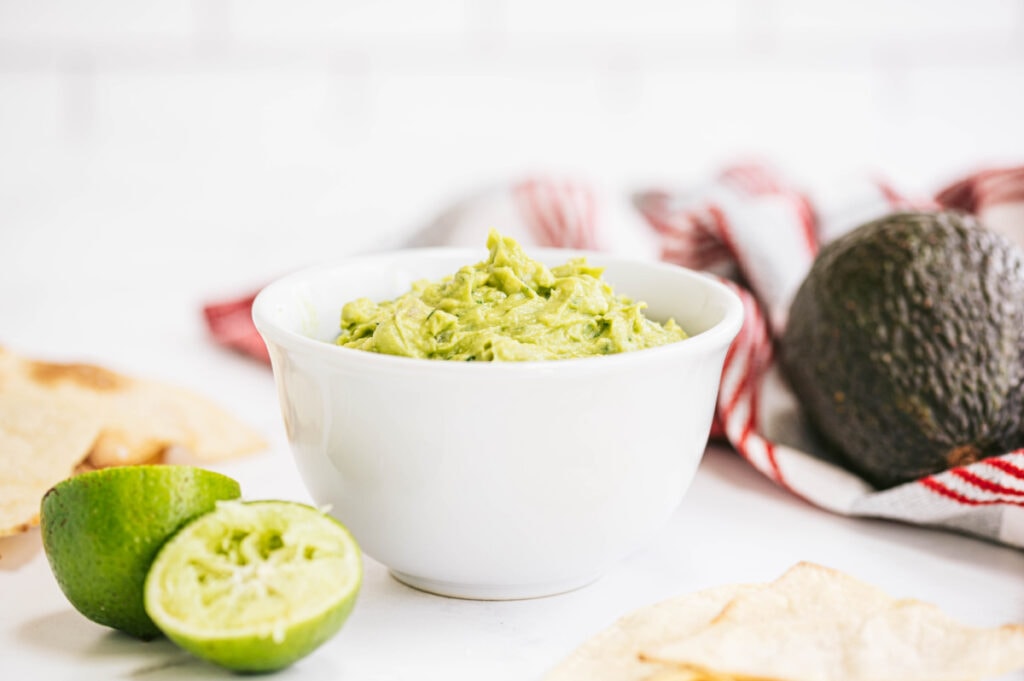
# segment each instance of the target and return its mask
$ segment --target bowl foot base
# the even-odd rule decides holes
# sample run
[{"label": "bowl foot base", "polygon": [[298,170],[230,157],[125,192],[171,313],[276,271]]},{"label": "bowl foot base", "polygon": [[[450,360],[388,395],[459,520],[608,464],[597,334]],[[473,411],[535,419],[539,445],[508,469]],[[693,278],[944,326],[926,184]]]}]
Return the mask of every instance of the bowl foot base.
[{"label": "bowl foot base", "polygon": [[391,569],[390,574],[401,583],[421,591],[443,596],[473,600],[515,600],[537,598],[556,595],[582,588],[597,580],[601,575],[590,575],[582,579],[525,584],[498,585],[484,584],[468,584],[442,581],[410,575]]}]

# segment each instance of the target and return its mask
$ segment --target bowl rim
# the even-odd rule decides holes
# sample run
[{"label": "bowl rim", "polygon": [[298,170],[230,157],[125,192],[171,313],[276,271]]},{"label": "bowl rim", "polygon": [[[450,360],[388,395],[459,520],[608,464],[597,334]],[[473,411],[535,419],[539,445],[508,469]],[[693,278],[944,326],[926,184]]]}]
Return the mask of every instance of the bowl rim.
[{"label": "bowl rim", "polygon": [[[416,247],[358,254],[301,268],[278,278],[262,287],[255,297],[251,309],[252,321],[263,339],[284,347],[289,351],[316,356],[329,364],[354,362],[386,370],[425,370],[435,372],[460,372],[466,375],[493,375],[497,373],[511,373],[592,371],[600,367],[611,369],[638,362],[655,361],[678,354],[700,355],[712,349],[729,346],[740,332],[744,319],[744,305],[739,295],[714,275],[667,262],[619,255],[600,251],[553,248],[531,248],[528,253],[536,259],[585,257],[603,268],[614,262],[680,274],[694,280],[716,292],[724,301],[725,313],[721,320],[706,330],[682,340],[656,347],[605,355],[574,358],[499,362],[459,362],[389,355],[340,346],[287,329],[273,321],[269,308],[271,298],[279,291],[316,275],[367,261],[422,257],[441,258],[459,258],[466,263],[478,262],[481,256],[481,249],[462,247]],[[626,292],[635,299],[644,299]]]}]

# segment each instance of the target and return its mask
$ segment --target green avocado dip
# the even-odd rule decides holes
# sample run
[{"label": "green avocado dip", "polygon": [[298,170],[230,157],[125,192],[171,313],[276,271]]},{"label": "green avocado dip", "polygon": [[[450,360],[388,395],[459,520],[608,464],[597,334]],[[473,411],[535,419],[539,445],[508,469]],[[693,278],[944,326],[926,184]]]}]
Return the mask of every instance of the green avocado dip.
[{"label": "green avocado dip", "polygon": [[644,317],[645,304],[614,293],[610,285],[601,279],[602,269],[587,264],[585,258],[575,258],[551,269],[527,256],[516,241],[491,230],[487,242],[489,257],[478,264],[468,265],[437,282],[417,281],[410,291],[392,301],[377,303],[364,297],[348,303],[343,308],[337,345],[379,353],[420,358],[465,361],[519,361],[561,359],[606,355],[663,345],[687,338],[685,333],[671,318],[663,325]]}]

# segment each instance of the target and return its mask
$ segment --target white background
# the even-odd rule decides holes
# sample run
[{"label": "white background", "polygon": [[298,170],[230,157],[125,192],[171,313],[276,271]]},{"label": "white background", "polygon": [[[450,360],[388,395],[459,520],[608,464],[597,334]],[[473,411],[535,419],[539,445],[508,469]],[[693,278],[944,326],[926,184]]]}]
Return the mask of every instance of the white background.
[{"label": "white background", "polygon": [[[202,302],[243,292],[299,265],[398,243],[457,198],[529,173],[552,172],[580,176],[622,193],[646,185],[684,188],[737,157],[762,156],[816,187],[839,186],[843,177],[878,173],[911,191],[931,191],[970,169],[1024,161],[1024,0],[816,2],[812,0],[635,0],[617,3],[570,0],[229,2],[0,0],[0,343],[18,352],[54,359],[92,360],[135,374],[172,380],[212,397],[265,433],[272,446],[260,456],[224,466],[253,498],[306,498],[288,455],[269,370],[212,345],[198,316]],[[1024,620],[1024,553],[943,532],[829,516],[776,489],[731,453],[719,451],[707,457],[683,506],[661,537],[591,587],[560,597],[513,603],[476,603],[437,598],[402,587],[371,559],[360,603],[341,636],[285,676],[308,679],[533,679],[585,637],[638,605],[717,583],[771,579],[797,560],[816,560],[851,572],[898,594],[922,597],[977,625]],[[184,658],[165,642],[142,646],[78,618],[57,591],[34,533],[0,543],[0,655],[11,678],[56,677],[102,679],[146,673],[147,678],[218,677],[218,671]]]},{"label": "white background", "polygon": [[1024,0],[827,0],[300,0],[296,2],[188,0],[0,0],[0,250],[35,264],[29,273],[0,273],[1,291],[55,275],[70,258],[92,260],[96,277],[181,279],[151,265],[170,241],[187,243],[188,265],[219,270],[226,288],[348,250],[387,244],[425,223],[455,198],[527,173],[552,172],[584,177],[621,191],[651,185],[683,187],[737,158],[763,156],[807,183],[838,183],[847,175],[882,174],[902,188],[929,190],[978,166],[1024,160]]}]

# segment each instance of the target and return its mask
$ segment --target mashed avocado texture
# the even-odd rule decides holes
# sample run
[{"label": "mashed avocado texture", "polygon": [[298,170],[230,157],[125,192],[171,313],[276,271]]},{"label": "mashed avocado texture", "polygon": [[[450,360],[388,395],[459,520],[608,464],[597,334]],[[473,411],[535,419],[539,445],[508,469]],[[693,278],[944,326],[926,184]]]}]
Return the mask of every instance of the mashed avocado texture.
[{"label": "mashed avocado texture", "polygon": [[551,269],[527,256],[516,241],[491,230],[487,242],[489,258],[474,265],[468,265],[437,282],[418,281],[410,291],[392,301],[378,303],[362,297],[343,306],[338,345],[367,351],[419,358],[465,361],[516,361],[560,359],[612,354],[658,346],[686,338],[684,331],[671,319],[663,325],[644,317],[645,304],[614,293],[610,285],[601,279],[602,269],[588,265],[585,258],[576,258]]}]

